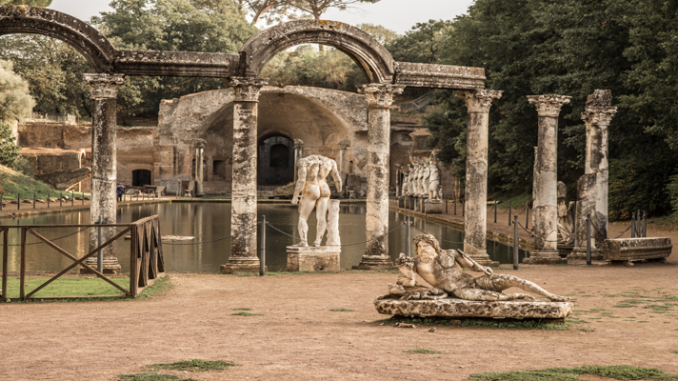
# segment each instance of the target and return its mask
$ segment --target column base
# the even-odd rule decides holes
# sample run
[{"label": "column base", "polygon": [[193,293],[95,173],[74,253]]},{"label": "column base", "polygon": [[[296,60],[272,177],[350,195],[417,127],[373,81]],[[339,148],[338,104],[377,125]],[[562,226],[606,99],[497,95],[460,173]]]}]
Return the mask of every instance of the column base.
[{"label": "column base", "polygon": [[[586,247],[574,247],[571,253],[566,258],[568,264],[575,264],[583,262],[581,261],[586,261],[587,257],[587,252]],[[604,261],[603,255],[601,251],[597,249],[591,249],[591,257],[592,261]]]},{"label": "column base", "polygon": [[[103,269],[102,274],[121,275],[121,267],[117,258],[118,257],[103,257]],[[90,257],[85,260],[85,264],[89,266],[94,269],[97,269],[98,261],[97,257]],[[87,274],[93,274],[95,273],[88,268],[82,267],[80,269],[80,274],[84,275]]]},{"label": "column base", "polygon": [[544,251],[539,252],[535,251],[536,252],[531,252],[529,257],[523,259],[523,264],[541,264],[545,265],[552,264],[566,264],[567,262],[566,258],[561,258],[558,251],[548,252]]},{"label": "column base", "polygon": [[359,265],[351,267],[354,270],[365,270],[369,271],[380,270],[396,270],[397,268],[392,261],[390,257],[384,255],[382,256],[363,256],[361,261]]},{"label": "column base", "polygon": [[225,274],[229,274],[245,272],[260,272],[260,261],[258,257],[231,257],[226,264],[221,266],[220,269],[221,273]]},{"label": "column base", "polygon": [[495,261],[491,260],[491,259],[487,253],[471,254],[465,253],[476,262],[481,265],[484,266],[493,267],[497,267],[500,265],[498,261]]},{"label": "column base", "polygon": [[302,271],[315,272],[337,272],[341,271],[340,263],[341,247],[330,247],[326,246],[316,247],[308,246],[310,247],[287,246],[287,271],[292,272]]}]

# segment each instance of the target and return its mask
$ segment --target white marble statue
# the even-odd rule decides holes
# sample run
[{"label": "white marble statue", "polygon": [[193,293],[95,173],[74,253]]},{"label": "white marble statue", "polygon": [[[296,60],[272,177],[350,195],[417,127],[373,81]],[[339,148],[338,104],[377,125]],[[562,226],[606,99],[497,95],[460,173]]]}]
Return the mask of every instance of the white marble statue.
[{"label": "white marble statue", "polygon": [[299,206],[299,219],[298,228],[301,241],[297,246],[308,246],[308,225],[307,220],[314,208],[316,208],[317,228],[316,238],[314,242],[314,246],[319,247],[327,228],[327,215],[331,192],[330,188],[326,180],[327,176],[331,174],[338,192],[342,191],[342,180],[335,161],[326,157],[318,155],[312,155],[298,160],[297,165],[297,181],[291,203]]},{"label": "white marble statue", "polygon": [[428,193],[428,198],[432,200],[439,200],[442,198],[440,190],[441,189],[440,184],[440,172],[437,166],[437,160],[432,159],[429,163],[429,170]]},{"label": "white marble statue", "polygon": [[408,196],[409,176],[411,172],[411,171],[410,171],[403,173],[401,196]]},{"label": "white marble statue", "polygon": [[424,161],[423,164],[422,174],[421,179],[420,197],[427,197],[429,192],[428,184],[430,179],[430,171],[431,169],[428,161]]}]

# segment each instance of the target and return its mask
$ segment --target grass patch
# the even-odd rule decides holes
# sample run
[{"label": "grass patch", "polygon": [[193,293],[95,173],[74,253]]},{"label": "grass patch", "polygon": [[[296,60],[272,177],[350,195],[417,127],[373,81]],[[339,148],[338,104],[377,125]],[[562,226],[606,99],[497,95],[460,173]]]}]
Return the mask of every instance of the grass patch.
[{"label": "grass patch", "polygon": [[251,311],[251,308],[234,308],[236,309],[232,309],[235,311]]},{"label": "grass patch", "polygon": [[378,320],[374,323],[394,324],[399,323],[413,324],[416,326],[451,326],[487,328],[512,329],[512,328],[523,329],[563,330],[568,330],[568,323],[549,323],[540,319],[528,320],[522,320],[500,321],[495,320],[465,319],[460,321],[462,322],[447,319],[437,318],[410,318],[398,316],[392,316],[391,318]]},{"label": "grass patch", "polygon": [[678,350],[672,350],[671,353],[678,354]]},{"label": "grass patch", "polygon": [[[152,286],[144,288],[142,292],[135,299],[129,298],[115,298],[113,297],[125,295],[120,291],[100,278],[63,277],[59,278],[34,295],[35,298],[46,297],[82,297],[79,299],[72,299],[50,300],[44,302],[73,302],[96,301],[126,301],[146,299],[156,296],[165,292],[173,287],[167,275],[156,280]],[[42,302],[39,300],[29,300],[23,301],[19,300],[19,287],[20,279],[11,277],[8,281],[8,298],[10,298],[12,303],[21,303]],[[26,278],[26,295],[51,278]],[[129,277],[108,277],[112,280],[124,288],[129,288]],[[111,296],[111,298],[88,298],[91,296]]]},{"label": "grass patch", "polygon": [[142,373],[140,374],[136,374],[122,375],[118,376],[118,381],[180,381],[200,381],[200,380],[189,378],[188,379],[173,375],[162,374],[154,373]]},{"label": "grass patch", "polygon": [[592,329],[583,327],[582,328],[578,328],[579,331],[588,332],[594,332],[595,330],[596,329]]},{"label": "grass patch", "polygon": [[425,349],[421,348],[423,349],[415,349],[404,351],[404,353],[409,354],[444,354],[445,352],[438,351],[434,350]]},{"label": "grass patch", "polygon": [[497,373],[492,373],[474,374],[469,377],[470,380],[477,381],[493,381],[497,380],[508,381],[576,381],[581,380],[579,376],[586,374],[609,378],[617,380],[636,380],[669,381],[678,381],[678,374],[667,373],[653,368],[647,368],[622,365],[620,366],[588,366],[572,368],[551,368],[540,370]]},{"label": "grass patch", "polygon": [[[16,200],[19,193],[22,199],[28,199],[32,201],[34,192],[37,199],[44,199],[48,196],[51,198],[58,198],[61,194],[71,196],[71,192],[62,192],[51,189],[49,186],[33,178],[3,167],[4,169],[0,171],[0,190],[2,190],[3,200]],[[89,200],[89,195],[82,193],[74,193],[74,197],[82,197],[84,194]]]},{"label": "grass patch", "polygon": [[239,316],[263,316],[263,314],[260,314],[247,312],[242,311],[244,312],[233,313],[232,315]]},{"label": "grass patch", "polygon": [[337,308],[339,309],[330,309],[330,311],[335,312],[354,312],[354,310],[342,308]]},{"label": "grass patch", "polygon": [[653,304],[651,305],[647,305],[642,308],[651,309],[656,313],[664,313],[668,312],[671,308],[670,306],[664,305],[657,305]]},{"label": "grass patch", "polygon": [[201,371],[223,370],[235,366],[240,366],[242,365],[234,362],[218,360],[216,361],[208,361],[198,359],[182,361],[172,363],[160,364],[153,364],[146,366],[153,370],[172,370],[196,372]]}]

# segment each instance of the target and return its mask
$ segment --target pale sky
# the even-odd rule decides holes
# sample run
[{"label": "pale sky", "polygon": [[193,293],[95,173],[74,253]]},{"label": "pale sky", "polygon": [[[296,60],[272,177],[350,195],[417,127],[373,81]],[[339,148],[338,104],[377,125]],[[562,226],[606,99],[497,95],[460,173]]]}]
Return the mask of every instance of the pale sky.
[{"label": "pale sky", "polygon": [[[350,10],[346,11],[330,10],[324,16],[325,20],[340,21],[352,25],[367,23],[382,25],[401,34],[408,30],[418,22],[425,22],[431,19],[453,20],[457,15],[465,14],[474,0],[382,0],[375,4],[360,4],[356,6],[359,10]],[[112,0],[54,0],[50,8],[69,14],[82,20],[87,21],[99,12],[112,10],[108,5]],[[259,25],[263,30],[266,25]]]}]

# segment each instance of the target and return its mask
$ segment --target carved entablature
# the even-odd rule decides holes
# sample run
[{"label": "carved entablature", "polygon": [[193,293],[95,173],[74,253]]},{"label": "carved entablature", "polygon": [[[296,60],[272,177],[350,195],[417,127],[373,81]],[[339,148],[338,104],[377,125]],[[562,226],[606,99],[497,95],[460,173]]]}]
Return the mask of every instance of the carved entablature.
[{"label": "carved entablature", "polygon": [[417,63],[395,62],[396,71],[395,80],[395,84],[411,87],[436,88],[443,88],[464,90],[481,89],[485,88],[485,72],[483,68],[443,65],[423,64]]},{"label": "carved entablature", "polygon": [[142,51],[122,50],[117,52],[115,67],[119,72],[131,75],[189,76],[204,77],[225,77],[236,76],[238,71],[239,58],[238,54],[197,52],[155,51]]},{"label": "carved entablature", "polygon": [[84,74],[84,80],[89,86],[92,99],[113,99],[117,98],[118,91],[118,87],[124,83],[124,74]]},{"label": "carved entablature", "polygon": [[376,84],[367,84],[358,88],[359,92],[360,93],[365,95],[369,107],[374,108],[390,108],[393,102],[395,95],[401,94],[404,90],[404,85]]},{"label": "carved entablature", "polygon": [[566,104],[570,103],[571,96],[567,96],[551,94],[549,95],[537,95],[527,96],[528,102],[535,105],[539,116],[558,117],[560,113],[562,106]]},{"label": "carved entablature", "polygon": [[455,91],[455,96],[461,99],[465,100],[468,112],[471,113],[489,113],[493,100],[500,99],[503,93],[503,90],[490,90],[482,89],[484,90]]},{"label": "carved entablature", "polygon": [[227,84],[234,90],[234,101],[239,102],[258,102],[258,98],[262,87],[268,85],[267,78],[243,77],[230,77]]}]

